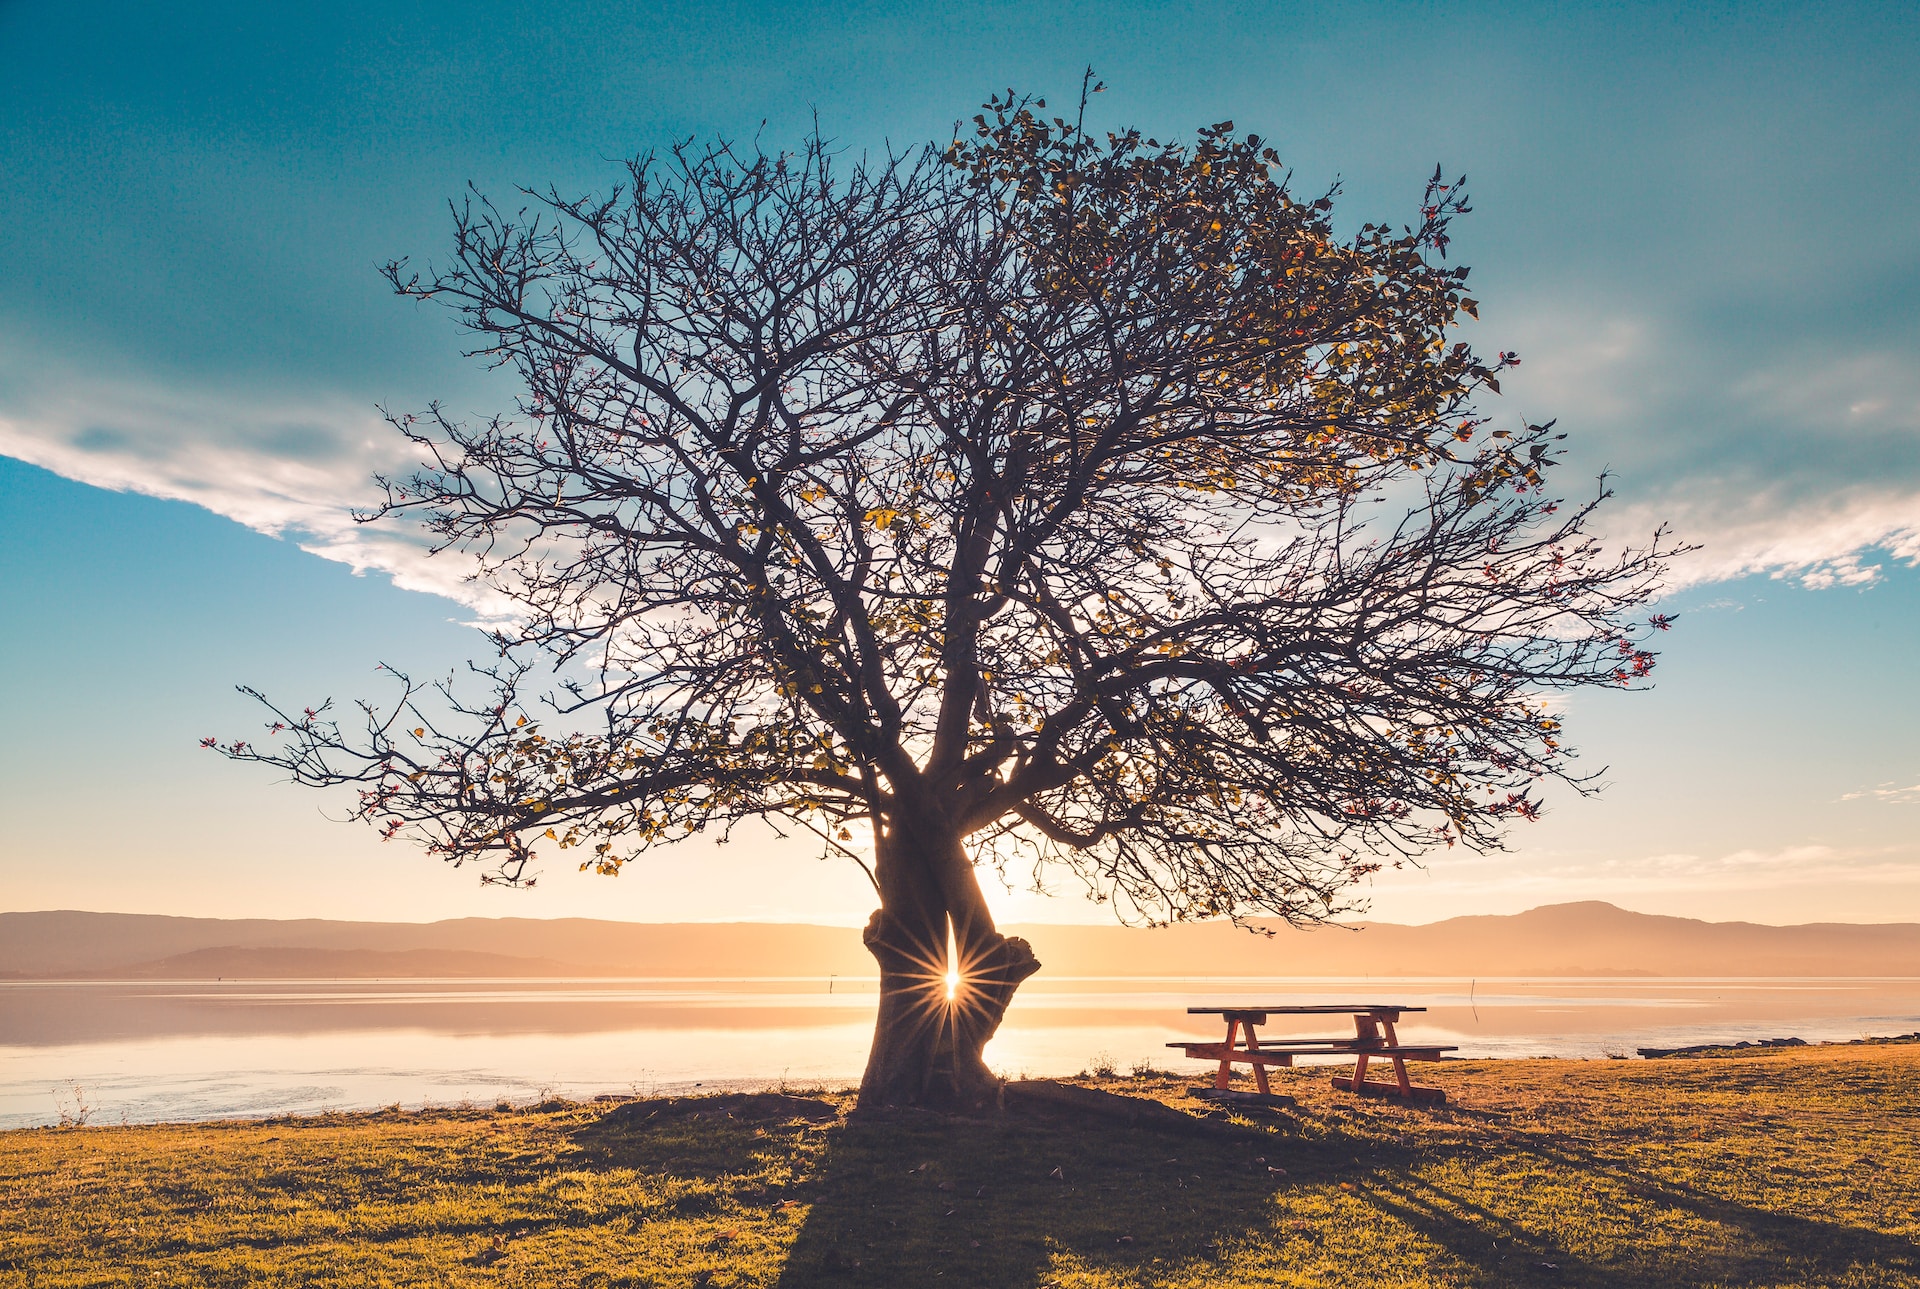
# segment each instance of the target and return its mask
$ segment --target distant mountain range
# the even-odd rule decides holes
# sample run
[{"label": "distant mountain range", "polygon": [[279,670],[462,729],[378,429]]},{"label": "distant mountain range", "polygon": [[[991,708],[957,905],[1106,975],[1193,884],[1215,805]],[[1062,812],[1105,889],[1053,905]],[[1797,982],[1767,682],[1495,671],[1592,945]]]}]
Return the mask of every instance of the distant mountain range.
[{"label": "distant mountain range", "polygon": [[[199,979],[618,976],[694,978],[873,975],[874,966],[855,929],[791,924],[721,923],[638,924],[586,919],[459,919],[426,924],[261,919],[231,920],[66,911],[0,913],[0,976],[15,978]],[[1601,901],[1544,906],[1518,915],[1461,917],[1421,926],[1371,923],[1304,929],[1277,927],[1266,937],[1214,922],[1153,930],[1115,926],[1031,925],[1002,928],[1031,940],[1050,977],[1531,976],[1920,976],[1920,924],[1814,924],[1780,927],[1738,922],[1718,923],[1629,912]]]}]

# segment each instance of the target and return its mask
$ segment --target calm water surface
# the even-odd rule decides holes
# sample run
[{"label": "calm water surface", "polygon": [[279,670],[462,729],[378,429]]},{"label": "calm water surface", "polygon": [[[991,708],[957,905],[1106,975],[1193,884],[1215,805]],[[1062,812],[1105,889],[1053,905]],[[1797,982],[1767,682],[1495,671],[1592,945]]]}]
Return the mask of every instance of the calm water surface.
[{"label": "calm water surface", "polygon": [[[755,980],[0,982],[0,1128],[44,1124],[84,1100],[94,1122],[143,1122],[471,1101],[796,1084],[843,1085],[857,1080],[870,1036],[876,995],[872,981],[808,978]],[[987,1054],[1006,1075],[1068,1075],[1102,1062],[1203,1071],[1164,1046],[1169,1039],[1219,1036],[1217,1019],[1185,1015],[1189,1006],[1390,1003],[1428,1008],[1400,1025],[1402,1038],[1457,1044],[1463,1057],[1600,1057],[1648,1047],[1796,1035],[1811,1042],[1920,1031],[1920,979],[1041,979],[1028,982]],[[1344,1022],[1317,1018],[1286,1025],[1278,1017],[1266,1034],[1336,1032]]]}]

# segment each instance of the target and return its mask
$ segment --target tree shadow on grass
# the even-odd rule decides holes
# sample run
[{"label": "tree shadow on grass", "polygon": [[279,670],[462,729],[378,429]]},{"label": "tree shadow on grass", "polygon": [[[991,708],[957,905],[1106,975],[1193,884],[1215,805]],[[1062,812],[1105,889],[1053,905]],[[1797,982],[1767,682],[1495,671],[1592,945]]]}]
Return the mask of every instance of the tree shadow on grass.
[{"label": "tree shadow on grass", "polygon": [[[800,1220],[772,1281],[779,1289],[932,1283],[1036,1289],[1073,1269],[1140,1284],[1185,1278],[1230,1285],[1236,1264],[1317,1261],[1328,1283],[1365,1283],[1385,1272],[1475,1286],[1838,1283],[1920,1283],[1920,1247],[1908,1239],[1832,1217],[1782,1212],[1637,1168],[1631,1161],[1535,1134],[1503,1134],[1487,1118],[1457,1109],[1396,1111],[1421,1119],[1420,1130],[1402,1133],[1375,1114],[1361,1127],[1338,1114],[1302,1125],[1281,1115],[1262,1128],[1206,1136],[1031,1106],[979,1121],[909,1111],[826,1120],[844,1101],[812,1116],[626,1113],[575,1130],[576,1162],[709,1181],[739,1202]],[[1607,1209],[1630,1198],[1642,1225]],[[1346,1210],[1335,1217],[1325,1208],[1330,1196]],[[1635,1236],[1665,1229],[1658,1244]]]},{"label": "tree shadow on grass", "polygon": [[1209,1138],[1064,1113],[1025,1110],[982,1121],[903,1112],[857,1117],[836,1130],[811,1185],[813,1203],[777,1283],[780,1289],[871,1284],[939,1283],[960,1286],[1035,1286],[1048,1282],[1062,1259],[1091,1268],[1156,1275],[1215,1259],[1221,1247],[1269,1223],[1271,1194],[1287,1180],[1267,1162],[1284,1138],[1249,1131],[1236,1139]]},{"label": "tree shadow on grass", "polygon": [[807,1135],[837,1121],[843,1107],[834,1101],[774,1093],[754,1093],[630,1101],[568,1134],[579,1164],[592,1167],[620,1167],[711,1182],[763,1170],[769,1151],[804,1160],[811,1152],[806,1149]]}]

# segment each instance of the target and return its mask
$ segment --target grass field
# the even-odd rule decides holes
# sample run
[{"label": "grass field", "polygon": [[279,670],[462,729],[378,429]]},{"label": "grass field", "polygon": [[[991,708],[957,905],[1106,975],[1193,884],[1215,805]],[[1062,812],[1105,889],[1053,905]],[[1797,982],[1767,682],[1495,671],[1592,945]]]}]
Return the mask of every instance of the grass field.
[{"label": "grass field", "polygon": [[[1239,1134],[1203,1137],[1025,1112],[982,1123],[911,1114],[856,1120],[746,1120],[582,1106],[377,1113],[184,1126],[35,1129],[0,1134],[0,1286],[902,1286],[1539,1285],[1920,1285],[1920,1047],[1844,1046],[1724,1059],[1641,1062],[1460,1062],[1420,1068],[1454,1097],[1440,1109],[1359,1100],[1331,1089],[1323,1071],[1294,1077],[1300,1109]],[[1184,1075],[1098,1081],[1100,1086],[1201,1112]]]}]

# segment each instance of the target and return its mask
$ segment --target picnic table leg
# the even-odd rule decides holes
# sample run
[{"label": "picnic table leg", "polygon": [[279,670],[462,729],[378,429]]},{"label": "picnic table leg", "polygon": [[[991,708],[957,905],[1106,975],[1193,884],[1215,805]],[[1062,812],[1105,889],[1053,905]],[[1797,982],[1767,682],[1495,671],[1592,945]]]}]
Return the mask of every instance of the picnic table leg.
[{"label": "picnic table leg", "polygon": [[[1232,1060],[1230,1054],[1221,1059],[1215,1079],[1215,1089],[1220,1090],[1230,1089]],[[1239,1020],[1230,1017],[1227,1022],[1227,1029],[1225,1044],[1227,1048],[1232,1049]]]},{"label": "picnic table leg", "polygon": [[[1266,1066],[1256,1059],[1252,1063],[1257,1089],[1261,1095],[1271,1095]],[[1249,1049],[1257,1049],[1258,1043],[1252,1022],[1243,1022],[1243,1031]]]},{"label": "picnic table leg", "polygon": [[[1411,1082],[1406,1070],[1405,1061],[1402,1056],[1395,1054],[1392,1061],[1399,1089],[1404,1094],[1411,1095]],[[1382,1017],[1381,1023],[1389,1046],[1394,1047],[1400,1046],[1393,1020]]]},{"label": "picnic table leg", "polygon": [[1357,1093],[1362,1090],[1369,1059],[1364,1047],[1371,1045],[1376,1046],[1380,1043],[1380,1035],[1373,1016],[1365,1013],[1356,1013],[1354,1018],[1356,1029],[1356,1042],[1362,1049],[1356,1054],[1356,1065],[1352,1083],[1352,1090]]}]

